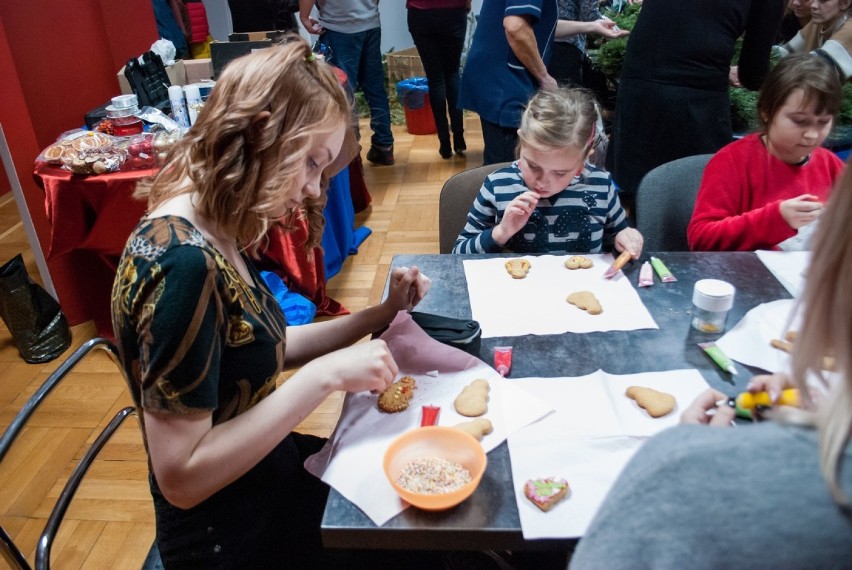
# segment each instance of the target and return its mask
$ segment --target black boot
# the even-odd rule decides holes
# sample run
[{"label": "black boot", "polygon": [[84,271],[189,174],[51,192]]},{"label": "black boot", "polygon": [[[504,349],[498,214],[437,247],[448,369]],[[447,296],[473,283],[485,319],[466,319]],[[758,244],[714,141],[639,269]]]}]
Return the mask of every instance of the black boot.
[{"label": "black boot", "polygon": [[439,148],[439,152],[440,156],[444,159],[448,159],[452,157],[452,151],[448,132],[444,137],[439,136],[439,141],[440,145]]},{"label": "black boot", "polygon": [[27,272],[22,256],[19,254],[0,268],[0,316],[9,330],[24,360],[29,363],[43,363],[54,359],[66,350],[71,344],[71,332],[66,318],[62,312],[59,304],[44,288],[32,281]]},{"label": "black boot", "polygon": [[467,149],[465,140],[462,132],[458,132],[453,134],[454,145],[454,149],[457,155],[464,156]]}]

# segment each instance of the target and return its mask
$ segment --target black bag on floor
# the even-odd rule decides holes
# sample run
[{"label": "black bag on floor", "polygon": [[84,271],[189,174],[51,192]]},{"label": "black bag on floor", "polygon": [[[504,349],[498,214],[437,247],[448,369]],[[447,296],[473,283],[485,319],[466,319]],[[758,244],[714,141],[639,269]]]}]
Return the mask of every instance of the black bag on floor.
[{"label": "black bag on floor", "polygon": [[429,336],[438,341],[462,350],[478,358],[481,346],[481,329],[478,321],[467,319],[458,319],[434,314],[418,312],[411,312],[411,317]]},{"label": "black bag on floor", "polygon": [[71,332],[66,318],[62,312],[59,303],[42,287],[33,281],[28,274],[21,255],[19,254],[0,268],[0,316],[9,330],[16,345],[25,361],[29,363],[43,363],[54,359],[66,350],[71,344]]}]

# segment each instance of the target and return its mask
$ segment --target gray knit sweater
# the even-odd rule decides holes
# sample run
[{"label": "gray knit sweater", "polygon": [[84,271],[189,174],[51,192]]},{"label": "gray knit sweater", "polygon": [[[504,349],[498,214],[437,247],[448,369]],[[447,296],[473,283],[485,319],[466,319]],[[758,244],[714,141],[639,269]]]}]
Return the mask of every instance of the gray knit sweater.
[{"label": "gray knit sweater", "polygon": [[[625,467],[574,553],[569,567],[573,570],[593,569],[690,568],[852,568],[852,519],[834,504],[819,468],[817,435],[814,430],[769,422],[727,429],[688,425],[672,428],[649,440]],[[841,479],[845,494],[852,499],[852,444],[844,454]]]}]

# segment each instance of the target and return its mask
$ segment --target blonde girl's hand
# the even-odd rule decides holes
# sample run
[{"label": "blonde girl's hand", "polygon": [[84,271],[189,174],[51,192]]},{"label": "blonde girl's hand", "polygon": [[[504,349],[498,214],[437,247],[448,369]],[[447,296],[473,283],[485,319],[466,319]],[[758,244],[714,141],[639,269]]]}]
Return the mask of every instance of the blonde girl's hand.
[{"label": "blonde girl's hand", "polygon": [[313,360],[307,366],[318,366],[323,377],[330,379],[334,391],[361,392],[367,391],[381,392],[392,383],[399,371],[398,367],[384,340],[377,339],[338,350]]},{"label": "blonde girl's hand", "polygon": [[389,290],[386,302],[394,309],[394,313],[402,310],[409,311],[413,309],[428,292],[431,287],[431,280],[416,267],[409,268],[400,266],[392,271],[389,282]]},{"label": "blonde girl's hand", "polygon": [[797,229],[814,221],[821,215],[822,205],[817,196],[810,194],[805,194],[780,202],[780,212],[783,218],[791,228]]},{"label": "blonde girl's hand", "polygon": [[792,382],[788,375],[783,373],[777,373],[770,375],[759,375],[752,377],[745,390],[750,393],[767,392],[772,402],[776,402],[784,389],[797,387]]},{"label": "blonde girl's hand", "polygon": [[499,244],[504,245],[513,236],[525,226],[537,205],[540,197],[535,192],[528,190],[512,200],[504,211],[503,217],[500,222],[493,230],[492,236]]},{"label": "blonde girl's hand", "polygon": [[727,405],[716,406],[719,400],[727,400],[728,396],[718,390],[708,389],[697,397],[693,403],[682,413],[680,421],[683,424],[699,424],[708,425],[716,427],[726,427],[731,425],[735,415],[735,410]]},{"label": "blonde girl's hand", "polygon": [[633,259],[637,260],[641,255],[644,244],[644,239],[640,232],[633,228],[625,228],[616,234],[614,246],[616,250],[621,252],[626,251],[630,252]]}]

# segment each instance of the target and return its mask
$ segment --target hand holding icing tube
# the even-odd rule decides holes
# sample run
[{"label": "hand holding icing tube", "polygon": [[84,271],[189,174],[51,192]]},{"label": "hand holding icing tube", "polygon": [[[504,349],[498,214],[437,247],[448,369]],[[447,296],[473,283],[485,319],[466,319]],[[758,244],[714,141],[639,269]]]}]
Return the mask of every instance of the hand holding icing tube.
[{"label": "hand holding icing tube", "polygon": [[625,250],[619,256],[614,262],[606,271],[603,276],[604,278],[608,279],[612,277],[620,271],[624,266],[632,257],[632,255],[629,251]]},{"label": "hand holding icing tube", "polygon": [[728,406],[746,410],[752,410],[759,407],[770,407],[774,405],[783,405],[787,406],[798,407],[800,401],[798,389],[791,388],[783,390],[774,402],[768,391],[763,391],[754,393],[750,392],[743,392],[736,396],[717,402],[717,405],[727,404]]}]

